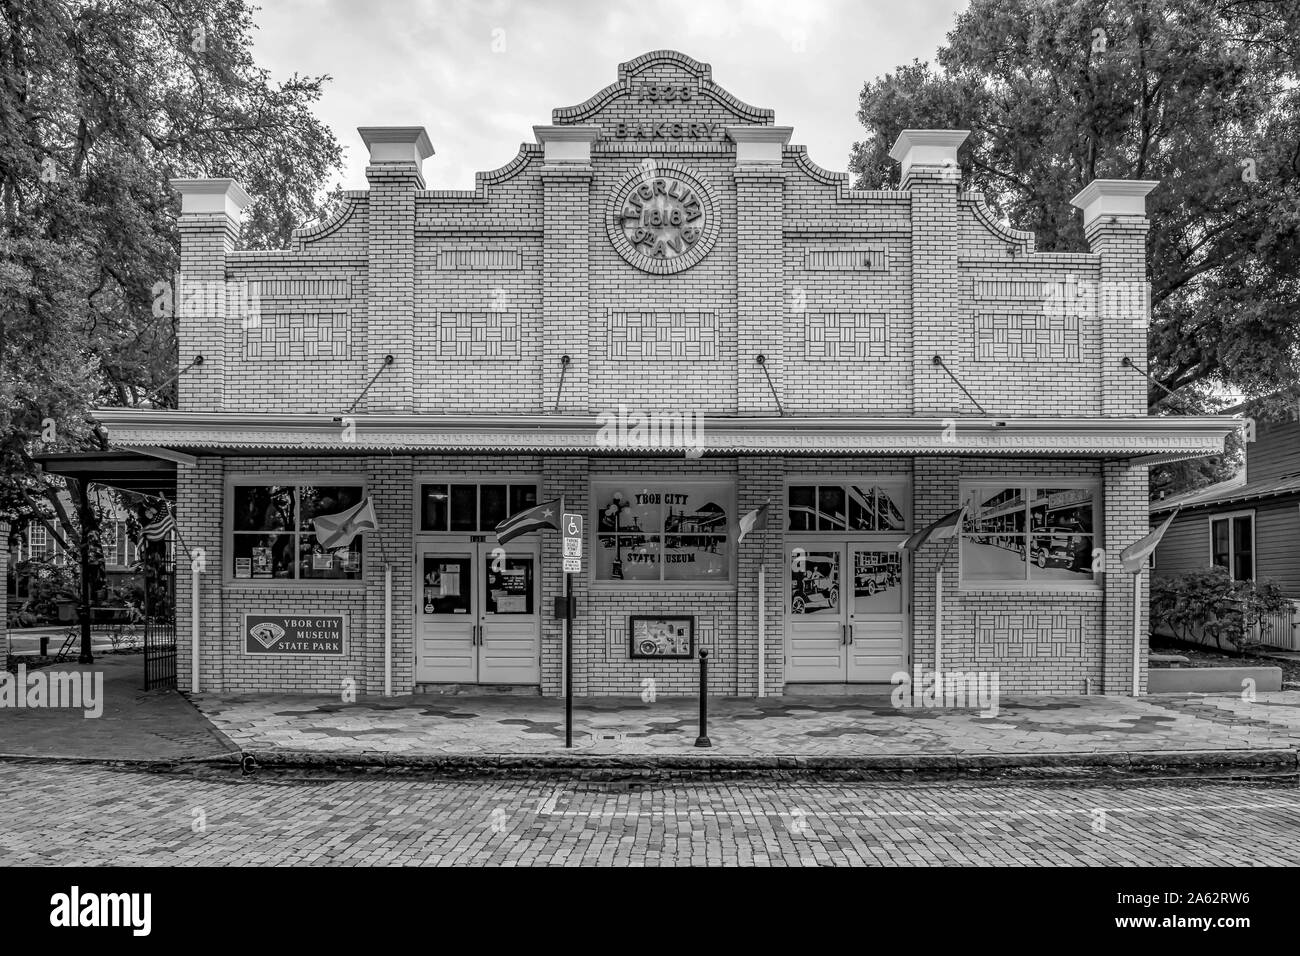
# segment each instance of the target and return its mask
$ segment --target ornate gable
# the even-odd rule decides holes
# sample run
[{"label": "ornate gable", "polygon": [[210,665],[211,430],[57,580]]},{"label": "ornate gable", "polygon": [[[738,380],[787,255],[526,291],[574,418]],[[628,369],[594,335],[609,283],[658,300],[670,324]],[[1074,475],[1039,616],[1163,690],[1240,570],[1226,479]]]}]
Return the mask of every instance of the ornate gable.
[{"label": "ornate gable", "polygon": [[620,65],[618,80],[578,105],[553,110],[553,124],[599,126],[602,140],[628,143],[725,141],[725,126],[747,125],[772,126],[774,111],[748,105],[712,81],[711,67],[676,51],[652,51]]}]

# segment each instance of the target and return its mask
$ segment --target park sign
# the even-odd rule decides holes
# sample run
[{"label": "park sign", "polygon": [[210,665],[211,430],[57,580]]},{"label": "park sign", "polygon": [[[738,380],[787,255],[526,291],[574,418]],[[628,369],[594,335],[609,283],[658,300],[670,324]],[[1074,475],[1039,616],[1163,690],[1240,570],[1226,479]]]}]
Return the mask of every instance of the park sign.
[{"label": "park sign", "polygon": [[347,618],[345,614],[315,614],[283,615],[248,613],[243,618],[244,653],[250,655],[328,656],[342,657],[346,654]]}]

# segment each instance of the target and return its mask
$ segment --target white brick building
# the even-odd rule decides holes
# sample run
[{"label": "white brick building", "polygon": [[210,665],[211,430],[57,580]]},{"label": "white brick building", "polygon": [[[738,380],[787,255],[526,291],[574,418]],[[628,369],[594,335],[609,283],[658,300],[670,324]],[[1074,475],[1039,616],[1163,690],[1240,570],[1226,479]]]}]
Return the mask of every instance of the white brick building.
[{"label": "white brick building", "polygon": [[[350,678],[362,694],[429,684],[517,683],[561,693],[563,628],[551,608],[564,586],[557,533],[531,533],[495,555],[492,527],[510,512],[561,496],[588,524],[576,594],[574,674],[577,694],[639,694],[651,677],[659,694],[694,692],[699,648],[710,649],[713,692],[744,697],[810,682],[868,687],[912,667],[999,671],[1003,692],[1128,693],[1134,681],[1133,577],[1102,570],[1096,548],[1114,553],[1147,531],[1147,465],[1158,460],[1221,452],[1230,419],[1146,418],[1146,362],[1145,195],[1154,184],[1097,180],[1078,194],[1090,252],[1036,254],[1033,237],[994,221],[979,194],[964,192],[957,156],[965,131],[904,131],[892,154],[901,164],[897,190],[861,191],[813,163],[769,111],[749,106],[713,82],[709,67],[676,52],[654,52],[622,65],[616,82],[534,130],[536,141],[469,191],[426,190],[422,165],[434,154],[423,128],[364,128],[369,182],[330,220],[298,231],[290,250],[251,253],[234,248],[245,193],[231,180],[182,181],[181,391],[178,411],[101,409],[115,443],[178,457],[178,525],[187,547],[204,550],[198,581],[199,682],[203,690],[335,692]],[[383,529],[334,552],[320,549],[309,519],[339,510],[371,496]],[[965,502],[971,506],[962,536],[900,555],[899,541]],[[179,576],[180,683],[190,685],[190,580]],[[770,502],[768,526],[736,542],[735,520]],[[678,414],[649,438],[641,417]],[[942,626],[936,627],[936,584],[943,566]]]}]

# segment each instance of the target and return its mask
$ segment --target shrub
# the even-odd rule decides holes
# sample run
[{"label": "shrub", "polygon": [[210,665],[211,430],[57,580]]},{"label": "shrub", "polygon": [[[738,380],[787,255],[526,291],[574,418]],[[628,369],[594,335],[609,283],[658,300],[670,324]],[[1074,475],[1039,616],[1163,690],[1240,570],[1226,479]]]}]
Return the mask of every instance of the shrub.
[{"label": "shrub", "polygon": [[1198,632],[1213,638],[1217,647],[1222,651],[1224,638],[1243,653],[1255,648],[1261,643],[1253,632],[1255,627],[1264,616],[1291,608],[1291,603],[1282,593],[1277,584],[1271,581],[1233,581],[1224,567],[1206,569],[1159,577],[1151,585],[1150,612],[1153,625],[1158,622],[1167,625],[1179,639],[1194,643]]}]

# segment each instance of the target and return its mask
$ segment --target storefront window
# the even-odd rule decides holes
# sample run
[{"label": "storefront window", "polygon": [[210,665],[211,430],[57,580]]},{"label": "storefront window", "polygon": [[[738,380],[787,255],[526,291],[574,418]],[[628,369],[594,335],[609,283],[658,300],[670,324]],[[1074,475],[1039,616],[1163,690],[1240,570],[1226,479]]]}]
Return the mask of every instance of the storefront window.
[{"label": "storefront window", "polygon": [[977,483],[962,486],[962,499],[969,505],[960,536],[961,580],[966,584],[988,585],[1009,584],[1013,585],[1092,584],[1094,580],[1093,562],[1094,534],[1098,488],[1096,483],[1059,482],[1048,485]]},{"label": "storefront window", "polygon": [[592,561],[595,581],[654,584],[664,583],[727,584],[730,579],[734,487],[727,482],[712,482],[650,481],[598,481],[592,483],[593,519]]},{"label": "storefront window", "polygon": [[790,485],[788,491],[787,530],[797,532],[873,532],[905,530],[906,524],[904,513],[905,489],[901,484],[879,484],[868,482],[851,482],[846,484]]},{"label": "storefront window", "polygon": [[488,533],[509,516],[537,505],[537,484],[456,484],[436,483],[421,485],[420,503],[421,530],[435,532]]},{"label": "storefront window", "polygon": [[357,534],[347,546],[326,550],[316,538],[313,519],[343,512],[359,504],[365,495],[362,484],[318,485],[263,485],[238,483],[233,488],[231,572],[236,580],[361,580],[364,534]]}]

